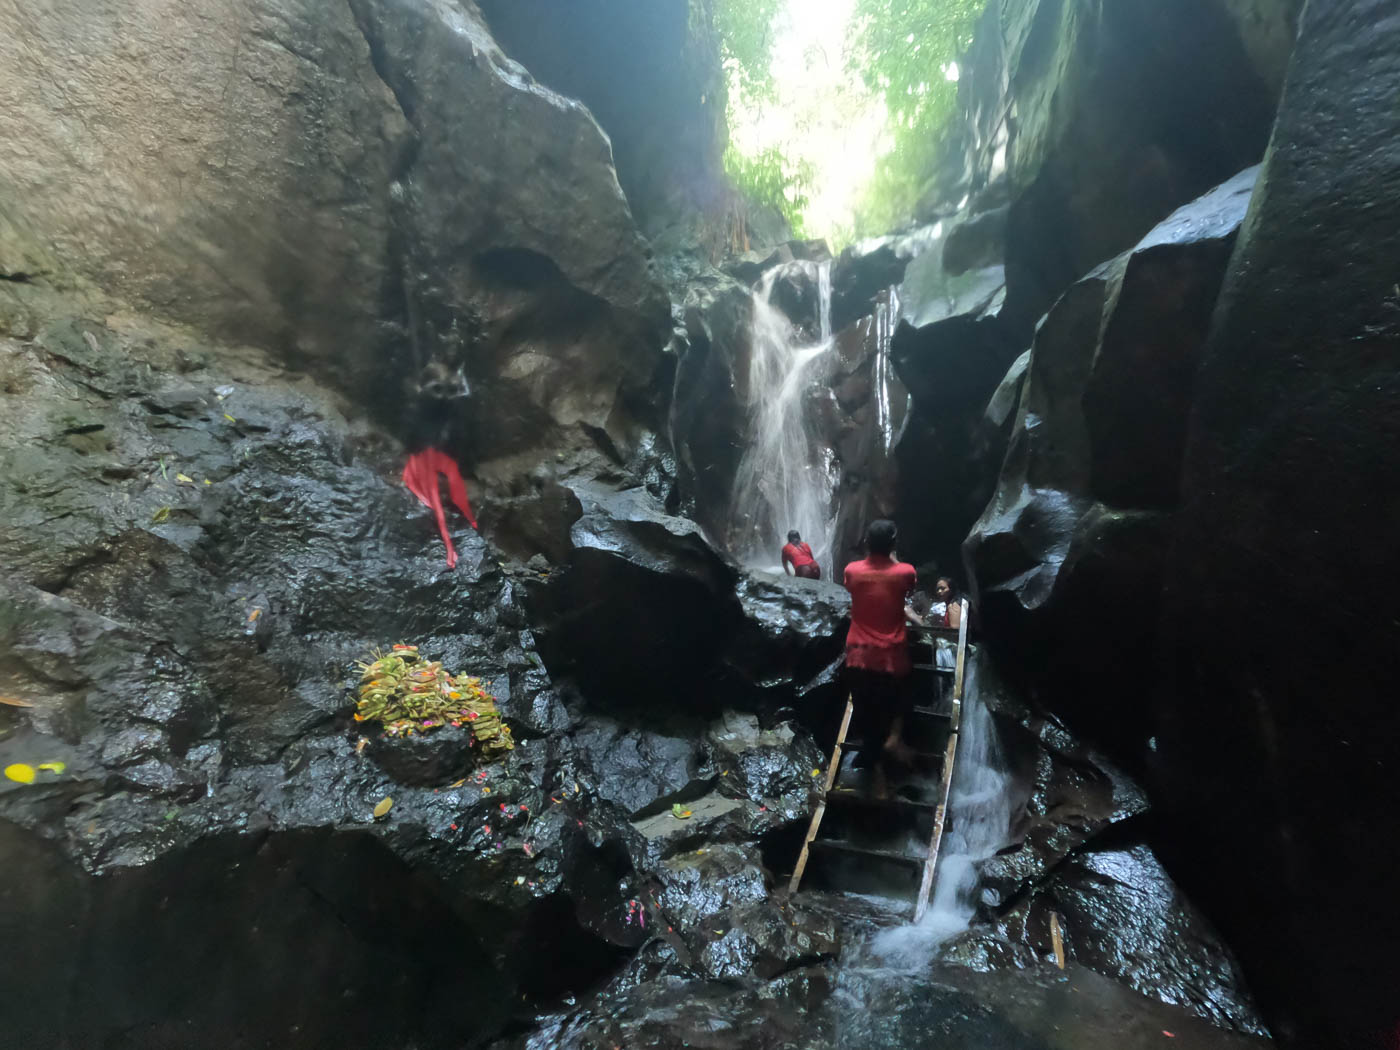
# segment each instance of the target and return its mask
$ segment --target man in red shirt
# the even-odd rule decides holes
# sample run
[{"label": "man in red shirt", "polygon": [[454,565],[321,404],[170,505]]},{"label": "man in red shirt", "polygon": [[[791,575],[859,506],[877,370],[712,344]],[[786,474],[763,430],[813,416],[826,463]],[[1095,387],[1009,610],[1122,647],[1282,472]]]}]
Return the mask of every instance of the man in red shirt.
[{"label": "man in red shirt", "polygon": [[922,623],[906,602],[917,582],[914,566],[895,560],[896,525],[884,518],[871,523],[866,533],[867,558],[847,565],[843,581],[851,596],[851,621],[846,644],[846,668],[853,699],[867,727],[857,765],[874,769],[874,792],[877,798],[888,797],[888,757],[900,749],[904,716],[912,705],[912,694],[908,688],[911,669],[905,626],[906,619]]},{"label": "man in red shirt", "polygon": [[802,541],[800,534],[796,529],[788,533],[788,543],[782,549],[781,556],[784,567],[791,575],[811,579],[821,579],[820,567],[813,556],[810,545]]}]

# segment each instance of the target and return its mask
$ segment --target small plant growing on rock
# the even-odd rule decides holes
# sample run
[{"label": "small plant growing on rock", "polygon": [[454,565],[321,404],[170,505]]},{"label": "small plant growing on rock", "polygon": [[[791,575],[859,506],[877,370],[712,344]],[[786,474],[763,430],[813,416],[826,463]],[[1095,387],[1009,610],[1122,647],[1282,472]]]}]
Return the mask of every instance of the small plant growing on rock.
[{"label": "small plant growing on rock", "polygon": [[462,674],[452,675],[439,662],[425,660],[414,645],[395,644],[387,654],[377,649],[356,665],[361,674],[354,720],[380,722],[389,736],[404,737],[428,732],[446,725],[468,726],[485,759],[495,759],[514,747],[510,729],[503,723],[493,697],[484,691],[479,679]]}]

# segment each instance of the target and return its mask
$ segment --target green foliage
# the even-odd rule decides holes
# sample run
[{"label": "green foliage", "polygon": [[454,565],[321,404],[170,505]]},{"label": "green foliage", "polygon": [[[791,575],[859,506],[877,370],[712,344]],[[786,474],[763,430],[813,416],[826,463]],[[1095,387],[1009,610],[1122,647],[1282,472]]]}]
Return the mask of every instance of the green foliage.
[{"label": "green foliage", "polygon": [[[773,90],[771,59],[775,22],[784,0],[714,0],[714,18],[721,44],[724,63],[731,91],[730,104],[756,104],[772,98]],[[743,97],[739,99],[732,97],[736,90]]]},{"label": "green foliage", "polygon": [[[714,17],[721,44],[728,90],[728,111],[732,128],[737,109],[756,110],[776,102],[771,66],[776,22],[785,0],[715,0]],[[731,144],[724,154],[724,167],[735,187],[752,207],[770,209],[784,216],[796,235],[802,227],[802,212],[807,202],[803,187],[811,180],[811,164],[793,161],[779,148],[771,147],[749,156]]]},{"label": "green foliage", "polygon": [[724,154],[725,170],[737,189],[752,205],[773,210],[783,215],[791,226],[794,236],[803,236],[803,212],[808,202],[805,191],[813,176],[811,164],[805,160],[793,161],[777,148],[769,148],[751,156],[744,155],[731,145]]},{"label": "green foliage", "polygon": [[858,230],[862,235],[885,231],[908,218],[936,163],[938,146],[955,108],[958,84],[946,78],[946,69],[967,50],[986,0],[856,0],[848,62],[870,89],[883,97],[889,114],[892,148],[882,160],[858,210]]}]

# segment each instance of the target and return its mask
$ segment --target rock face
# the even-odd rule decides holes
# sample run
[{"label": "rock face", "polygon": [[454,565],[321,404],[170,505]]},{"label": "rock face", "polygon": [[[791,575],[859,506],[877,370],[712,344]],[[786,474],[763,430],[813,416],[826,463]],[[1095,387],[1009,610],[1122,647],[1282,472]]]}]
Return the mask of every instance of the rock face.
[{"label": "rock face", "polygon": [[479,5],[500,45],[544,84],[566,96],[583,101],[609,137],[622,187],[643,231],[650,237],[683,217],[713,212],[729,193],[720,160],[727,140],[725,125],[725,89],[718,44],[706,6],[698,0],[590,0],[586,3],[558,0],[522,4],[504,0],[484,0]]},{"label": "rock face", "polygon": [[[625,724],[592,712],[537,648],[523,594],[540,573],[511,561],[456,519],[451,522],[461,561],[448,572],[431,515],[397,482],[402,449],[372,425],[347,421],[344,402],[258,351],[207,342],[87,299],[90,317],[36,284],[0,284],[5,330],[0,349],[0,764],[62,762],[30,784],[0,779],[0,836],[16,878],[0,895],[0,922],[9,943],[52,945],[42,957],[16,951],[0,967],[14,1000],[6,1031],[72,1047],[183,1045],[190,1030],[218,1031],[216,1045],[262,1045],[295,1030],[310,1043],[469,1046],[607,977],[646,936],[639,908],[672,859],[711,835],[736,850],[735,879],[755,891],[733,903],[735,935],[707,956],[708,934],[686,951],[693,973],[772,974],[832,951],[829,933],[770,905],[759,842],[805,821],[814,748],[804,732],[736,712],[679,712],[659,704]],[[843,611],[825,598],[758,587],[741,603],[732,590],[732,569],[682,528],[628,510],[627,498],[650,501],[641,488],[580,519],[590,543],[617,539],[638,572],[677,571],[671,607],[685,610],[691,586],[727,581],[738,666],[770,685],[790,667],[821,665]],[[482,766],[461,730],[391,741],[350,720],[354,658],[401,640],[483,679],[520,742],[506,761]],[[670,815],[672,798],[712,807],[705,831]],[[651,929],[678,926],[690,894],[647,912]],[[473,1002],[472,1010],[422,1011],[422,994]]]},{"label": "rock face", "polygon": [[1033,325],[1065,287],[1104,260],[1128,248],[1172,210],[1260,158],[1266,142],[1296,3],[1262,6],[1224,0],[1195,0],[1170,10],[1144,0],[1112,4],[1089,0],[998,0],[988,6],[970,54],[960,66],[971,72],[960,88],[965,116],[963,161],[946,172],[941,200],[985,193],[1004,173],[1009,189],[1006,225],[1007,310],[1016,325]]},{"label": "rock face", "polygon": [[956,573],[960,544],[992,495],[1005,443],[1001,426],[984,426],[984,413],[1001,377],[1031,343],[1041,318],[1071,285],[1106,260],[1128,250],[1170,213],[1259,159],[1265,146],[1299,3],[1256,4],[1243,0],[1195,0],[1169,10],[1145,0],[1109,4],[1093,0],[996,0],[988,5],[968,54],[960,61],[959,117],[920,214],[929,242],[908,266],[899,290],[903,320],[894,337],[892,356],[914,404],[899,450],[897,505],[906,555]]},{"label": "rock face", "polygon": [[686,717],[736,706],[773,713],[796,702],[798,693],[840,655],[849,597],[835,584],[761,574],[747,575],[711,547],[694,521],[665,514],[643,489],[617,491],[602,485],[578,483],[574,487],[584,512],[570,533],[572,551],[564,568],[527,585],[536,638],[551,667],[572,675],[597,704],[618,708],[670,712]]},{"label": "rock face", "polygon": [[[1162,667],[1168,684],[1157,708],[1159,792],[1170,801],[1182,843],[1179,866],[1227,930],[1287,1046],[1382,1046],[1395,1037],[1397,962],[1387,945],[1400,920],[1391,888],[1399,859],[1393,836],[1374,832],[1394,819],[1398,628],[1390,611],[1400,576],[1395,544],[1396,504],[1384,480],[1396,477],[1398,455],[1400,314],[1393,264],[1400,162],[1393,86],[1400,82],[1400,27],[1384,4],[1363,2],[1339,7],[1312,3],[1305,14],[1279,120],[1203,356],[1187,440],[1180,512],[1169,558]],[[1276,872],[1262,881],[1246,873]]]},{"label": "rock face", "polygon": [[665,298],[649,276],[644,249],[615,178],[607,140],[582,105],[542,88],[496,47],[474,8],[432,0],[390,4],[364,0],[331,11],[299,0],[269,0],[250,6],[205,0],[177,7],[100,3],[79,13],[40,7],[17,9],[0,54],[12,75],[0,125],[0,271],[84,282],[219,338],[257,343],[359,395],[389,423],[401,423],[402,386],[430,365],[462,376],[478,395],[456,441],[472,461],[583,442],[580,425],[599,429],[626,446],[639,392],[653,389],[667,328]]},{"label": "rock face", "polygon": [[685,338],[677,365],[671,409],[670,434],[676,453],[683,509],[713,537],[725,537],[736,479],[749,434],[752,403],[748,389],[754,297],[747,286],[716,271],[705,281],[691,284],[683,306]]},{"label": "rock face", "polygon": [[[1131,755],[1141,754],[1151,730],[1149,709],[1130,699],[1133,683],[1156,634],[1168,515],[1179,504],[1178,478],[1195,371],[1229,254],[1250,198],[1256,172],[1251,169],[1172,215],[1131,251],[1096,270],[1068,291],[1042,323],[1029,357],[1020,405],[996,492],[965,543],[966,556],[977,581],[982,616],[994,645],[1016,653],[1016,671],[1055,699],[1056,708],[1087,732]],[[1082,640],[1092,636],[1096,657],[1084,660]]]}]

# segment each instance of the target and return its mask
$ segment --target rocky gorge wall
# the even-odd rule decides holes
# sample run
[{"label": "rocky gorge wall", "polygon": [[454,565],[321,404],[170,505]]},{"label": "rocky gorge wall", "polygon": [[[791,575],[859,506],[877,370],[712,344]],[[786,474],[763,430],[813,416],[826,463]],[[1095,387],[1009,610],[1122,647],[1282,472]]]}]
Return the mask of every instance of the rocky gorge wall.
[{"label": "rocky gorge wall", "polygon": [[[1343,901],[1380,901],[1395,859],[1370,832],[1393,809],[1395,792],[1386,775],[1391,706],[1379,700],[1394,672],[1390,618],[1375,614],[1396,577],[1385,536],[1386,503],[1371,486],[1387,472],[1395,406],[1389,222],[1384,218],[1396,175],[1389,125],[1372,107],[1396,84],[1389,16],[1370,6],[1310,4],[1299,18],[1297,52],[1286,66],[1279,23],[1256,5],[1221,9],[1242,28],[1243,49],[1265,85],[1284,85],[1264,164],[1181,206],[1124,254],[1109,259],[1092,213],[1081,213],[1072,232],[1054,226],[1066,212],[1042,198],[1057,162],[1039,158],[1018,183],[1014,132],[1000,136],[986,106],[970,109],[968,140],[1006,149],[1014,196],[1008,214],[1007,303],[1056,287],[1047,244],[1070,253],[1097,242],[1037,327],[1028,358],[1018,361],[988,405],[982,428],[1006,443],[999,478],[964,548],[979,594],[987,641],[1043,705],[1146,779],[1159,824],[1150,838],[1173,872],[1225,930],[1277,1038],[1288,1046],[1382,1047],[1393,1041],[1395,969],[1356,928]],[[1072,183],[1095,210],[1109,202],[1091,174]],[[1183,153],[1251,159],[1195,136]],[[1367,906],[1368,923],[1388,931],[1398,918],[1388,905]],[[1014,240],[1043,222],[1039,256]],[[1081,160],[1113,155],[1085,148]],[[1006,97],[1019,100],[1014,73]],[[1158,173],[1191,169],[1167,162]]]},{"label": "rocky gorge wall", "polygon": [[608,141],[583,104],[543,87],[496,45],[474,4],[360,2],[331,9],[295,2],[170,4],[152,0],[134,5],[6,5],[3,62],[7,68],[0,153],[0,270],[11,275],[41,275],[53,285],[93,288],[225,340],[255,343],[348,392],[408,441],[445,437],[416,434],[408,420],[426,414],[417,395],[437,377],[476,394],[469,423],[444,436],[473,464],[596,445],[596,434],[631,454],[658,381],[669,383],[661,350],[669,330],[666,296],[649,272],[646,247],[618,185]]},{"label": "rocky gorge wall", "polygon": [[[1375,549],[1387,506],[1367,483],[1388,467],[1392,298],[1384,265],[1390,39],[1380,8],[1308,12],[1270,156],[1256,175],[1288,62],[1298,5],[1010,0],[991,4],[968,59],[956,135],[917,225],[832,262],[835,362],[810,393],[846,471],[844,547],[874,512],[899,517],[910,557],[949,566],[970,529],[988,692],[1014,774],[1017,816],[1005,851],[987,865],[976,927],[949,950],[955,969],[849,984],[864,929],[777,890],[808,817],[846,609],[840,587],[747,574],[712,543],[746,435],[745,330],[750,285],[775,266],[794,276],[782,308],[810,327],[813,289],[794,277],[823,249],[798,241],[715,266],[700,233],[715,148],[713,39],[696,33],[697,3],[542,5],[555,16],[533,32],[522,4],[357,0],[345,7],[130,4],[0,6],[0,60],[21,74],[0,83],[0,696],[0,762],[62,760],[65,772],[0,787],[0,834],[16,872],[0,889],[15,1038],[77,1048],[303,1041],[355,1045],[708,1045],[907,1045],[931,1028],[1005,1047],[1156,1045],[1163,1030],[1208,1047],[1245,1046],[1267,1026],[1293,1045],[1382,1045],[1389,960],[1346,921],[1350,901],[1385,931],[1385,717],[1390,622],[1373,619],[1394,567]],[[355,656],[402,639],[483,677],[520,741],[507,763],[478,764],[460,732],[389,742],[353,723],[345,689]],[[430,516],[398,484],[406,445],[441,440],[466,466],[483,534],[453,524],[463,561],[445,573]],[[1295,562],[1323,568],[1353,598],[1323,638],[1346,655],[1346,695],[1315,730],[1309,698],[1330,693],[1308,623],[1276,628]],[[1026,999],[1072,1014],[1047,986],[1051,914],[1064,926],[1074,991],[1129,996],[1079,1044],[1016,1015]],[[892,455],[873,454],[875,363],[885,353],[909,399]],[[852,1027],[851,1001],[891,1019],[889,1032]],[[1019,989],[988,1006],[993,977]],[[1198,623],[1233,644],[1198,646]],[[1325,864],[1347,858],[1338,896]]]}]

